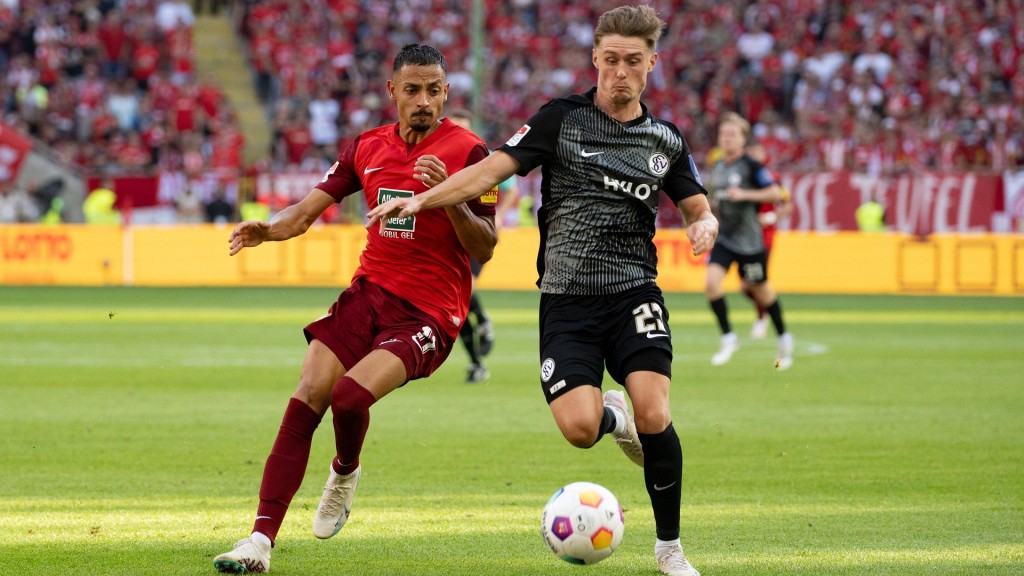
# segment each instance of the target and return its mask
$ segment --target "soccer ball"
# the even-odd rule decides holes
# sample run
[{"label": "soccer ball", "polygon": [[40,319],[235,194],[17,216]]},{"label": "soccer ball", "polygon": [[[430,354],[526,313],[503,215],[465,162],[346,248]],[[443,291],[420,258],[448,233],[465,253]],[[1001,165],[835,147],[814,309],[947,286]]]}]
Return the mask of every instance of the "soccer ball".
[{"label": "soccer ball", "polygon": [[568,562],[575,564],[594,564],[610,556],[621,542],[624,532],[624,519],[621,507],[613,494],[605,488],[597,484],[588,482],[576,482],[565,486],[557,491],[545,505],[542,521],[542,534],[545,541],[555,555]]}]

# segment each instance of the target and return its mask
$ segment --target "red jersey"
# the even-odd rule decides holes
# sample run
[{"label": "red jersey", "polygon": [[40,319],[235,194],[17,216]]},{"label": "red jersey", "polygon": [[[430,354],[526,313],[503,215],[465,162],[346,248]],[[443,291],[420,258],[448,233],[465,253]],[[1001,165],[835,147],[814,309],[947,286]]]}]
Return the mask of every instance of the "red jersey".
[{"label": "red jersey", "polygon": [[[454,338],[467,315],[472,286],[468,254],[459,241],[454,228],[444,208],[423,211],[411,217],[386,220],[383,234],[377,225],[368,230],[366,244],[353,279],[364,277],[429,314]],[[369,209],[394,197],[407,197],[427,191],[427,186],[413,177],[415,163],[422,155],[434,155],[443,162],[449,176],[483,159],[488,153],[485,143],[473,133],[446,120],[431,134],[413,147],[398,135],[396,123],[365,131],[339,155],[338,160],[316,187],[340,201],[347,196],[362,189]],[[495,214],[496,194],[487,194],[482,198],[469,201],[468,206],[475,215],[489,216]]]}]

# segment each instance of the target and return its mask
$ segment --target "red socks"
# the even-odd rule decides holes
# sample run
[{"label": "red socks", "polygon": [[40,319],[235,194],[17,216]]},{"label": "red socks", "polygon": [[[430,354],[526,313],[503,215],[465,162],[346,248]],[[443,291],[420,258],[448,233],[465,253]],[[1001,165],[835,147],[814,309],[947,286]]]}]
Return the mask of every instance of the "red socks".
[{"label": "red socks", "polygon": [[352,378],[345,376],[340,379],[332,391],[332,408],[336,442],[337,456],[332,465],[335,472],[345,476],[355,471],[359,464],[359,456],[364,442],[370,419],[369,409],[376,401],[376,397]]},{"label": "red socks", "polygon": [[[274,542],[291,501],[301,484],[307,468],[313,435],[322,417],[302,401],[292,398],[287,406],[279,432],[266,462],[259,493],[260,500],[253,532],[260,532]],[[359,457],[369,423],[369,408],[377,400],[372,394],[347,375],[336,383],[332,391],[332,408],[338,457],[331,464],[336,473],[347,475],[359,466]]]},{"label": "red socks", "polygon": [[298,399],[292,398],[287,406],[279,432],[266,462],[259,494],[260,500],[253,532],[259,532],[267,536],[273,544],[291,500],[299,488],[304,477],[309,457],[313,434],[321,421],[322,417],[306,404]]}]

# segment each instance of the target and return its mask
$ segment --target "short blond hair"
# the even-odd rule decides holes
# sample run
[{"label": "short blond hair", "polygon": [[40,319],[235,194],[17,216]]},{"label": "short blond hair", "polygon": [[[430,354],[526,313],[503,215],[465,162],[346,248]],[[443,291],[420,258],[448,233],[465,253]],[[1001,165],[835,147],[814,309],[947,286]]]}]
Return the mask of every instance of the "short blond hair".
[{"label": "short blond hair", "polygon": [[722,114],[719,125],[730,123],[735,125],[739,128],[744,137],[745,141],[750,141],[751,129],[750,123],[747,120],[737,113],[733,112],[726,112]]},{"label": "short blond hair", "polygon": [[649,50],[655,51],[656,45],[662,34],[666,24],[650,6],[642,5],[638,6],[623,6],[607,11],[600,16],[594,31],[593,46],[595,50],[605,36],[616,35],[627,37],[638,37],[644,39]]}]

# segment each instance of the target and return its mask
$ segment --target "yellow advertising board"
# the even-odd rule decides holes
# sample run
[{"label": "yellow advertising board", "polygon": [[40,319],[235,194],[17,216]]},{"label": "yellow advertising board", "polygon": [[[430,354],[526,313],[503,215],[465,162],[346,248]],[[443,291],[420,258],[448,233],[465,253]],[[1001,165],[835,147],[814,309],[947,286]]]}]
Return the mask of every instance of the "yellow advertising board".
[{"label": "yellow advertising board", "polygon": [[[149,227],[0,225],[0,284],[193,286],[254,285],[346,286],[356,268],[367,231],[361,226],[316,226],[300,237],[283,243],[268,243],[228,257],[230,227],[211,225]],[[779,232],[776,238],[769,271],[771,283],[781,292],[830,293],[912,293],[1024,295],[1024,235],[935,235],[922,239],[901,234],[821,233]],[[486,289],[535,289],[539,234],[535,228],[502,229],[494,257],[484,268],[477,285]],[[682,229],[660,230],[654,239],[659,251],[659,284],[667,291],[703,291],[705,258],[694,256]],[[726,285],[730,291],[738,287],[734,272]]]},{"label": "yellow advertising board", "polygon": [[124,237],[122,229],[117,226],[72,226],[0,225],[0,284],[106,285],[123,283]]}]

